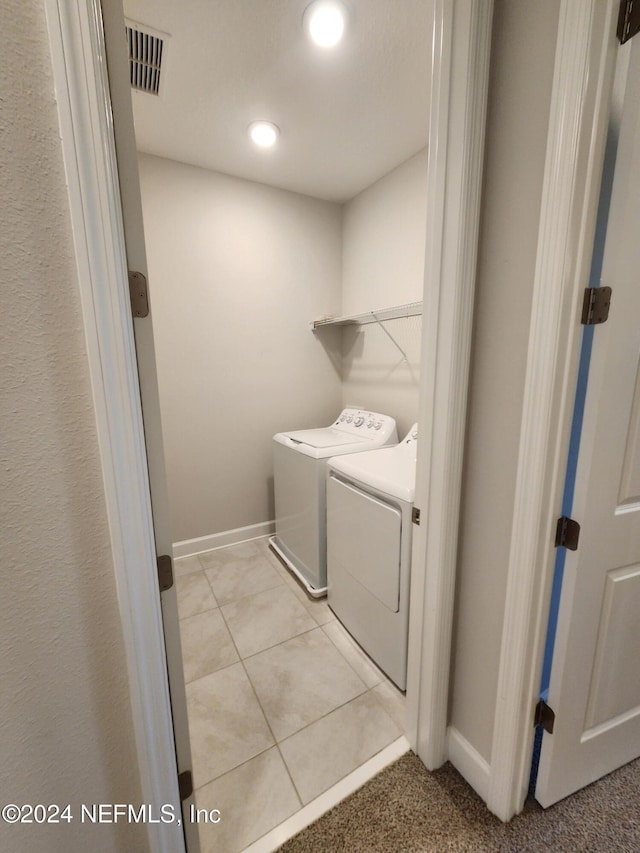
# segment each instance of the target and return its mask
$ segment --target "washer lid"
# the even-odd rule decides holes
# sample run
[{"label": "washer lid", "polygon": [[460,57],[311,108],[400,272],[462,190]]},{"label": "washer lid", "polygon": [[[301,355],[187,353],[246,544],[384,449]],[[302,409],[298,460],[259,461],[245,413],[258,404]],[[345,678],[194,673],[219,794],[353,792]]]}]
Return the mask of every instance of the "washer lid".
[{"label": "washer lid", "polygon": [[289,438],[294,442],[312,447],[321,449],[333,447],[339,447],[350,444],[365,442],[369,439],[364,436],[351,435],[343,431],[330,427],[328,428],[323,428],[302,430],[284,433]]}]

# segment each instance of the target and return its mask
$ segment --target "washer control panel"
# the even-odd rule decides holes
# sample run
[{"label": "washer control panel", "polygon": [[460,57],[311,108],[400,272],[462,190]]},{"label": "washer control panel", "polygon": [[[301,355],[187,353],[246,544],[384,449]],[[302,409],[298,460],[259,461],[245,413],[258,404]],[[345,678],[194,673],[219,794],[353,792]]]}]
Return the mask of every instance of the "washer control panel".
[{"label": "washer control panel", "polygon": [[349,433],[374,438],[378,441],[387,437],[391,439],[396,429],[395,420],[390,416],[378,413],[357,409],[345,408],[334,422],[334,427]]}]

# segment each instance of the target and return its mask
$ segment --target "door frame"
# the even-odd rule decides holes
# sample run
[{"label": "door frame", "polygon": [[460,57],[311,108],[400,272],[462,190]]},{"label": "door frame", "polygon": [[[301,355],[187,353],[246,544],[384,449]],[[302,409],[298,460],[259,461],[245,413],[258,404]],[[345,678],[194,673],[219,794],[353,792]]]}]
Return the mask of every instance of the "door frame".
[{"label": "door frame", "polygon": [[[66,174],[77,273],[103,478],[120,617],[122,626],[142,802],[157,805],[172,805],[177,818],[182,815],[158,580],[146,450],[128,284],[128,271],[99,0],[45,0],[64,165]],[[150,849],[164,853],[179,853],[185,850],[183,828],[176,823],[146,823]]]},{"label": "door frame", "polygon": [[478,242],[494,0],[434,0],[431,106],[428,145],[427,215],[420,380],[419,429],[415,506],[420,508],[420,522],[413,532],[406,718],[409,743],[430,771],[439,767],[448,759],[447,735],[450,670],[459,523]]},{"label": "door frame", "polygon": [[617,0],[561,0],[545,165],[516,481],[491,758],[485,794],[488,808],[505,822],[522,810],[528,790],[534,735],[534,711],[538,698],[555,560],[555,525],[560,514],[579,361],[582,295],[589,279],[617,45],[615,33],[619,4]]}]

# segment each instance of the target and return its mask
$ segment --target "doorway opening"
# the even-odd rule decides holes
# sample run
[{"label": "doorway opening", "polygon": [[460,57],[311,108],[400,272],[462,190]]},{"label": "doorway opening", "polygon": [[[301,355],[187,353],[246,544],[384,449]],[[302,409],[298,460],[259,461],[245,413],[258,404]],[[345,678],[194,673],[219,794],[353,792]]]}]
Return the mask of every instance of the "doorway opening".
[{"label": "doorway opening", "polygon": [[[307,42],[303,24],[304,4],[282,3],[256,15],[256,4],[218,4],[208,20],[190,19],[188,7],[128,0],[123,9],[132,30],[161,34],[163,49],[158,95],[132,90],[158,374],[196,798],[217,807],[229,795],[226,826],[251,833],[229,839],[229,850],[246,845],[404,735],[404,698],[350,638],[324,602],[310,600],[266,545],[273,518],[271,438],[283,429],[326,426],[345,405],[393,414],[401,436],[417,421],[421,327],[418,315],[389,321],[403,358],[378,325],[310,332],[309,321],[423,299],[431,13],[427,3],[411,3],[399,18],[388,1],[351,5],[343,53],[320,53]],[[245,130],[258,118],[273,120],[281,132],[276,148],[255,150]],[[280,790],[282,798],[264,816],[255,817],[260,793],[247,797],[246,777],[259,779],[265,790]],[[210,828],[219,844],[220,826]]]}]

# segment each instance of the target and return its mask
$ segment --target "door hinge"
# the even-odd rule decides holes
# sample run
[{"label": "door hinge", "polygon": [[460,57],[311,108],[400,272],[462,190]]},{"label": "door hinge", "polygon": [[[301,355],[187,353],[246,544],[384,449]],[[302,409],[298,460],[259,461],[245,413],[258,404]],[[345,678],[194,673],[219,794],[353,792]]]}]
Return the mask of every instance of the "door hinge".
[{"label": "door hinge", "polygon": [[167,555],[157,556],[157,563],[158,577],[160,592],[164,592],[172,587],[174,582],[172,563],[171,557]]},{"label": "door hinge", "polygon": [[578,546],[580,531],[580,525],[577,521],[565,516],[563,516],[558,519],[556,530],[555,543],[555,547],[564,547],[573,551],[577,550]]},{"label": "door hinge", "polygon": [[536,726],[541,725],[547,733],[552,734],[554,729],[555,717],[555,713],[547,703],[542,699],[540,699],[535,708],[534,725]]},{"label": "door hinge", "polygon": [[131,305],[133,316],[140,318],[147,317],[149,313],[148,291],[147,280],[146,276],[141,272],[129,270],[128,274]]},{"label": "door hinge", "polygon": [[419,526],[420,524],[420,517],[421,513],[419,508],[414,506],[413,508],[412,506],[412,522],[417,525]]},{"label": "door hinge", "polygon": [[622,45],[629,40],[640,31],[640,2],[637,0],[621,0],[619,14],[617,32],[617,37]]},{"label": "door hinge", "polygon": [[178,775],[178,780],[180,800],[184,801],[193,794],[193,783],[191,771],[187,770]]},{"label": "door hinge", "polygon": [[600,286],[602,287],[586,288],[584,294],[581,323],[585,325],[592,325],[604,323],[608,318],[612,291],[611,287]]}]

